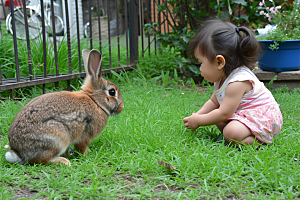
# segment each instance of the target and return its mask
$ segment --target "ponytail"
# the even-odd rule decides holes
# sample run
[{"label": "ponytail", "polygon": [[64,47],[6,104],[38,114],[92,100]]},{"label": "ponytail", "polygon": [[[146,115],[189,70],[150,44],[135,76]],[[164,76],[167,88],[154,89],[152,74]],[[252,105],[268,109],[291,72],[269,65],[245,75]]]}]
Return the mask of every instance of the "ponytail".
[{"label": "ponytail", "polygon": [[258,54],[260,50],[260,47],[258,42],[251,30],[245,27],[239,27],[241,38],[239,47],[240,51],[240,55],[241,65],[244,65],[250,68],[253,68],[258,58]]}]

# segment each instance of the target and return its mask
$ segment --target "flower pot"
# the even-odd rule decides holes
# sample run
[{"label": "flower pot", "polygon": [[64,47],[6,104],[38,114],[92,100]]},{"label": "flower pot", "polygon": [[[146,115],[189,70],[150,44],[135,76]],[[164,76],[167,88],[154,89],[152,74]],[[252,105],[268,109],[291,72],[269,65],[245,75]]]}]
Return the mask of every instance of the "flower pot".
[{"label": "flower pot", "polygon": [[300,40],[287,40],[284,42],[278,42],[279,46],[279,50],[273,50],[269,49],[269,46],[275,42],[271,40],[261,40],[263,41],[259,41],[263,51],[263,55],[259,60],[259,67],[263,70],[267,71],[278,72],[291,71],[300,69]]}]

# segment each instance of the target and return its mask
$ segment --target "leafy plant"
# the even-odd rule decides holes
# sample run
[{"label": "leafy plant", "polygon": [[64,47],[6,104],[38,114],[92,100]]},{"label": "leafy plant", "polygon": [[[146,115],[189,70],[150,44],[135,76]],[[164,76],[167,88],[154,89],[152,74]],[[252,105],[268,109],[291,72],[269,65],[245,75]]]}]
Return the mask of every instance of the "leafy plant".
[{"label": "leafy plant", "polygon": [[222,19],[223,20],[228,20],[228,19],[233,23],[237,24],[238,25],[249,25],[257,27],[258,26],[256,25],[261,23],[261,19],[259,14],[258,5],[259,1],[254,1],[247,0],[249,1],[241,0],[219,0],[218,7],[218,17]]},{"label": "leafy plant", "polygon": [[146,24],[144,25],[146,33],[147,35],[151,31],[155,32],[158,46],[162,48],[173,49],[176,51],[180,51],[182,57],[186,57],[186,55],[187,45],[190,40],[192,33],[190,30],[190,28],[186,27],[182,28],[178,26],[172,25],[172,31],[165,33],[161,33],[156,29],[158,25],[156,22],[152,24]]},{"label": "leafy plant", "polygon": [[[281,5],[276,5],[274,1],[270,0],[271,1],[263,1],[260,3],[261,7],[262,5],[260,14],[268,19],[268,22],[271,24],[276,25],[276,28],[269,32],[267,38],[269,40],[271,40],[283,42],[287,40],[293,40],[300,39],[300,2],[296,0],[294,2],[293,0],[293,5],[289,5],[288,3],[285,3]],[[274,44],[276,45],[270,48],[275,49],[278,47],[278,44]]]},{"label": "leafy plant", "polygon": [[172,72],[172,74],[169,74],[173,76],[173,74],[174,69],[177,69],[178,66],[180,66],[180,59],[178,55],[180,53],[170,50],[172,51],[162,51],[159,53],[150,57],[146,55],[145,56],[140,58],[137,62],[137,66],[141,69],[148,79],[161,75],[161,71],[168,71]]},{"label": "leafy plant", "polygon": [[277,81],[277,75],[275,75],[272,80],[268,83],[268,87],[267,87],[270,91],[272,84],[273,86],[273,83],[276,79]]},{"label": "leafy plant", "polygon": [[162,79],[163,85],[165,88],[167,84],[169,79],[169,71],[165,72],[167,73],[165,75],[163,69],[161,72]]},{"label": "leafy plant", "polygon": [[191,81],[194,91],[197,91],[197,88],[195,83],[192,77],[191,80]]},{"label": "leafy plant", "polygon": [[178,76],[177,69],[174,69],[174,79],[177,84],[178,81]]}]

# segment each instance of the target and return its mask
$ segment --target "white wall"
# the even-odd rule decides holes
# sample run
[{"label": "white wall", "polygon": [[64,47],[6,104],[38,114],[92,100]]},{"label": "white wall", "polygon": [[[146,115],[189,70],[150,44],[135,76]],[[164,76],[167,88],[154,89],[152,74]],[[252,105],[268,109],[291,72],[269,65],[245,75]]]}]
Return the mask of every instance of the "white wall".
[{"label": "white wall", "polygon": [[[69,17],[70,35],[72,36],[75,34],[77,34],[77,30],[76,13],[76,5],[74,0],[68,0],[68,7]],[[78,11],[79,25],[80,37],[83,37],[83,20],[82,5],[82,1],[80,0],[78,0]],[[63,9],[62,7],[63,13],[63,17],[65,25],[65,34],[66,32],[66,21],[65,8],[65,4],[64,0],[62,1]]]}]

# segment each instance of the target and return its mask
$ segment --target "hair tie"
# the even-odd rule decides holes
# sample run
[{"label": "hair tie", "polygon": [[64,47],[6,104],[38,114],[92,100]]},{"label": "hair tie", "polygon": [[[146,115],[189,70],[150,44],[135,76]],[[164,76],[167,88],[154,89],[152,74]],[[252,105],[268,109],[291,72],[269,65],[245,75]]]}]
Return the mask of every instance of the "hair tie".
[{"label": "hair tie", "polygon": [[238,27],[235,27],[236,32],[239,33],[239,31]]}]

